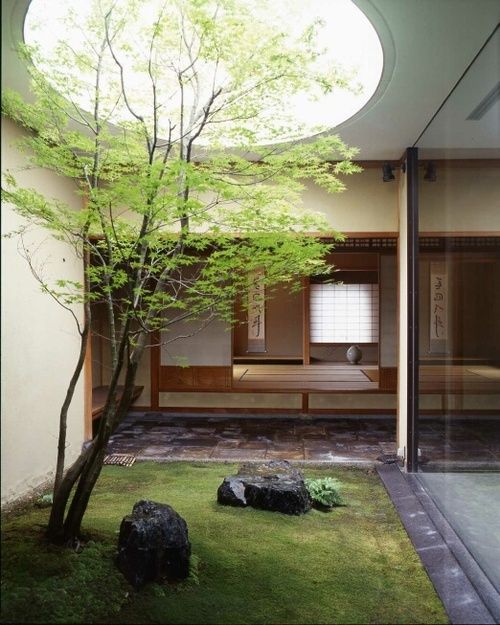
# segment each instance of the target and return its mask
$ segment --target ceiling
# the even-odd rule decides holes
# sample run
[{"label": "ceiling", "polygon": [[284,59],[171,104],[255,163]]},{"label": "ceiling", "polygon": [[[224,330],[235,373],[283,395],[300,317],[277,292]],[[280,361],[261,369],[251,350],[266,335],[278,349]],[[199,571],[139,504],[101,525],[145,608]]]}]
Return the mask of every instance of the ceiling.
[{"label": "ceiling", "polygon": [[[399,159],[407,147],[419,147],[421,158],[500,158],[500,0],[353,0],[372,22],[380,37],[384,51],[384,69],[380,83],[373,97],[355,116],[335,129],[348,144],[360,148],[359,160],[386,160]],[[22,36],[22,23],[30,0],[2,0],[2,85],[27,93],[26,71],[14,51],[14,45]],[[467,119],[481,103],[474,119]]]}]

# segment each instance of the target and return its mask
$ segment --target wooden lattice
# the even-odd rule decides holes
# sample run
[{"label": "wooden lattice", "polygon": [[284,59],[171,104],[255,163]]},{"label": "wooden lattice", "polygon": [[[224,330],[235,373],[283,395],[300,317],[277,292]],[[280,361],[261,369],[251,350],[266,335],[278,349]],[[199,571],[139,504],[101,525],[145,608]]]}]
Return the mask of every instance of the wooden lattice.
[{"label": "wooden lattice", "polygon": [[107,454],[104,459],[103,464],[108,465],[117,465],[130,467],[135,463],[136,457],[132,455],[128,454]]}]

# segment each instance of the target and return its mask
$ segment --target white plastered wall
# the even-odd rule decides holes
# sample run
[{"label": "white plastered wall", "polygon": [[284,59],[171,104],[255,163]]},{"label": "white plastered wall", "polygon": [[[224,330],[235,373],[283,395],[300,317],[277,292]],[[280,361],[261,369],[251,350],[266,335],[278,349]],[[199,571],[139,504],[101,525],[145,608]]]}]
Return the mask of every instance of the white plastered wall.
[{"label": "white plastered wall", "polygon": [[328,193],[320,187],[309,181],[304,181],[305,187],[303,194],[303,206],[311,210],[317,211],[323,214],[334,229],[341,232],[396,232],[398,228],[398,200],[397,191],[394,184],[383,184],[381,168],[366,168],[363,172],[349,176],[345,176],[343,180],[348,188],[344,191],[336,194]]},{"label": "white plastered wall", "polygon": [[231,333],[230,326],[225,322],[215,319],[204,327],[197,321],[191,321],[175,325],[172,330],[172,336],[183,336],[187,337],[168,343],[169,333],[162,333],[162,339],[163,343],[161,347],[161,366],[176,366],[180,365],[199,366],[207,365],[214,366],[230,366],[232,358],[231,349]]},{"label": "white plastered wall", "polygon": [[[18,250],[18,240],[14,238],[2,240],[2,310],[1,314],[2,332],[1,410],[2,426],[2,474],[1,478],[2,504],[18,499],[51,477],[54,471],[57,448],[59,410],[78,355],[79,339],[73,318],[47,295],[43,294]],[[25,238],[28,244],[41,244],[36,256],[46,278],[62,277],[82,282],[83,276],[82,263],[65,244],[49,240],[42,230],[34,230]],[[19,182],[38,189],[48,196],[58,198],[78,210],[82,201],[75,193],[75,184],[71,180],[59,177],[46,170],[19,171],[17,177]],[[84,418],[83,379],[77,387],[68,418],[67,459],[70,463],[80,452],[83,439]],[[24,163],[24,158],[12,144],[23,135],[11,121],[2,119],[2,169],[18,170]],[[2,204],[2,233],[6,234],[21,225],[21,221],[8,204]]]}]

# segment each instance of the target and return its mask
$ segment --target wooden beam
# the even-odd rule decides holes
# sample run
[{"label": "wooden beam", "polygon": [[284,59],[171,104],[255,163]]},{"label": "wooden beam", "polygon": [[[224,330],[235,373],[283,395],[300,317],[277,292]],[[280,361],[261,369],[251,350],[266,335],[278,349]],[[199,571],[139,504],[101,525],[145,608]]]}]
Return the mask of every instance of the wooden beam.
[{"label": "wooden beam", "polygon": [[84,440],[88,441],[92,439],[92,421],[93,419],[92,414],[93,388],[92,377],[92,334],[90,330],[87,339],[87,346],[84,364]]},{"label": "wooden beam", "polygon": [[303,304],[303,345],[303,365],[310,365],[310,281],[308,277],[302,279],[303,285],[302,292],[303,296],[302,300]]},{"label": "wooden beam", "polygon": [[150,376],[151,410],[159,410],[159,385],[160,363],[161,358],[160,343],[160,332],[155,332],[151,334],[150,361]]}]

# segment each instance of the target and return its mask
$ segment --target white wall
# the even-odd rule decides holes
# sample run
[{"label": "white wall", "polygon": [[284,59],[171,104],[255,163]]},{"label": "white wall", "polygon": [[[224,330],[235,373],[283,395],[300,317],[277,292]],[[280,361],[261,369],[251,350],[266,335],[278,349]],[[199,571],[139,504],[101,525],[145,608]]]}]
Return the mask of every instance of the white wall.
[{"label": "white wall", "polygon": [[[54,471],[57,447],[59,409],[78,355],[79,341],[75,324],[70,314],[62,309],[47,295],[42,294],[25,261],[19,254],[17,239],[2,240],[2,274],[1,278],[2,300],[1,322],[2,326],[1,415],[2,423],[1,458],[2,474],[1,479],[2,503],[17,499],[49,478]],[[36,229],[25,238],[31,244],[41,244],[36,256],[47,278],[62,277],[82,281],[82,263],[74,258],[70,249],[64,244],[47,239],[46,233]],[[82,200],[74,194],[75,186],[72,181],[58,177],[48,171],[36,169],[18,173],[18,180],[41,191],[48,196],[56,196],[77,210]],[[68,437],[67,457],[70,462],[79,454],[83,440],[84,413],[83,408],[83,383],[79,383],[68,418]],[[21,137],[21,131],[11,122],[2,118],[2,168],[14,171],[23,165],[23,158],[11,143]],[[7,234],[22,223],[9,205],[2,205],[2,233]]]},{"label": "white wall", "polygon": [[341,232],[396,232],[398,228],[398,202],[397,181],[390,183],[383,183],[381,168],[366,168],[363,172],[343,178],[348,189],[341,193],[330,194],[311,182],[306,182],[306,187],[303,194],[303,203],[304,207],[317,211],[325,215],[330,225],[335,229]]},{"label": "white wall", "polygon": [[[173,325],[170,333],[162,332],[162,341],[168,341],[170,337],[187,336],[161,346],[161,366],[176,366],[180,365],[199,366],[207,365],[218,366],[230,366],[232,361],[231,344],[231,330],[228,324],[219,320],[213,320],[208,325],[198,332],[202,326],[199,321],[191,321]],[[195,333],[192,337],[187,335]]]}]

